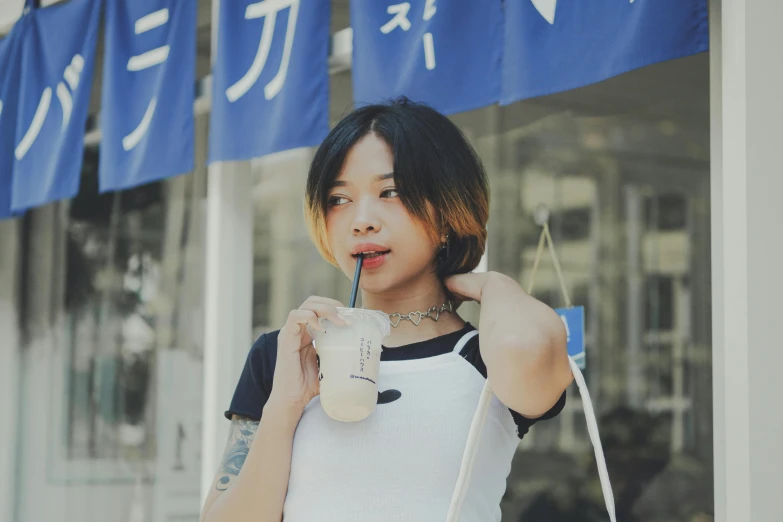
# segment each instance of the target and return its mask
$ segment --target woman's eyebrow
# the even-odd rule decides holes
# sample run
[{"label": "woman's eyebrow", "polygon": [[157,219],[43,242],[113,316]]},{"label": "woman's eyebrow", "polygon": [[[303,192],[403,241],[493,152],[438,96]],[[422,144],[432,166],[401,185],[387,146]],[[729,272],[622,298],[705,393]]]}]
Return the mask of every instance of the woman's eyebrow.
[{"label": "woman's eyebrow", "polygon": [[[394,178],[394,173],[392,172],[386,174],[382,174],[375,176],[375,183],[379,182]],[[338,187],[345,187],[349,185],[348,181],[334,180],[330,185],[330,189]]]}]

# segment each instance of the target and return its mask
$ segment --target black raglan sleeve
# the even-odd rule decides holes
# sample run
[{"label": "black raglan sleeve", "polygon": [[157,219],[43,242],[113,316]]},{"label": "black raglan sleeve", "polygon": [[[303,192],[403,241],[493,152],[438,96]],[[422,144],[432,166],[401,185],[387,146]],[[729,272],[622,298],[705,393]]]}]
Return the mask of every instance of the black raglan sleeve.
[{"label": "black raglan sleeve", "polygon": [[230,420],[234,414],[246,417],[256,421],[260,420],[263,409],[271,393],[276,360],[278,331],[261,335],[251,347],[228,410],[224,414],[226,418]]},{"label": "black raglan sleeve", "polygon": [[[512,417],[518,428],[518,433],[520,440],[524,436],[535,423],[544,420],[550,419],[555,417],[563,410],[566,400],[566,394],[565,390],[554,406],[548,411],[541,416],[533,419],[525,417],[513,410],[509,408]],[[459,353],[478,370],[485,379],[487,378],[487,370],[479,349],[479,345],[478,336],[474,336]]]}]

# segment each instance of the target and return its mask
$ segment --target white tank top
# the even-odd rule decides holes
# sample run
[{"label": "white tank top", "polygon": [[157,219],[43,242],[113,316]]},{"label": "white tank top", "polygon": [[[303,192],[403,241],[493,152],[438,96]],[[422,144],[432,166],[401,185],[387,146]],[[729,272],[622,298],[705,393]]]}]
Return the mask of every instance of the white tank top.
[{"label": "white tank top", "polygon": [[450,353],[421,359],[380,362],[379,392],[402,393],[398,400],[378,406],[370,417],[358,423],[345,423],[333,420],[325,414],[317,396],[307,405],[295,433],[288,491],[284,507],[284,522],[438,522],[450,519],[466,522],[501,521],[500,503],[518,443],[517,427],[508,409],[485,386],[485,379],[472,364],[460,356],[461,349],[478,332],[474,330],[463,336]]}]

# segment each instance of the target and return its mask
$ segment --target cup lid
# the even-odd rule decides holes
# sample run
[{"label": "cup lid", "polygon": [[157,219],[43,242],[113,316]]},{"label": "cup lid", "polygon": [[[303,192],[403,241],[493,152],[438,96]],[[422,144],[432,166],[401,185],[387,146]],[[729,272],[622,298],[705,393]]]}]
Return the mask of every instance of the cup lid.
[{"label": "cup lid", "polygon": [[338,308],[338,313],[345,318],[356,318],[370,323],[376,326],[381,332],[383,338],[387,337],[390,333],[391,323],[388,315],[382,311],[357,308]]}]

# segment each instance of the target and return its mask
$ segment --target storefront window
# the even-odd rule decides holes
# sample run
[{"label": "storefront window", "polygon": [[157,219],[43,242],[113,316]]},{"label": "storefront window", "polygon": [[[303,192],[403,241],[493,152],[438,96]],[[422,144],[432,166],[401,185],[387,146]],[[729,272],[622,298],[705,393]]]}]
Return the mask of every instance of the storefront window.
[{"label": "storefront window", "polygon": [[[651,66],[588,87],[501,107],[495,106],[452,116],[474,145],[489,173],[492,195],[486,268],[512,276],[527,289],[540,231],[532,213],[543,205],[550,211],[549,223],[572,303],[586,307],[586,377],[596,410],[617,505],[617,519],[626,522],[708,522],[713,520],[713,475],[708,56],[704,54]],[[20,373],[13,496],[14,520],[198,521],[200,504],[203,374],[205,246],[208,114],[196,117],[196,171],[119,193],[97,194],[98,144],[87,146],[81,190],[76,198],[32,210],[18,220],[19,267],[7,281],[19,275]],[[315,149],[296,149],[253,160],[253,320],[254,336],[280,328],[289,312],[313,294],[348,301],[350,282],[341,271],[325,262],[307,236],[303,214],[304,181]],[[503,522],[607,520],[578,391],[572,386],[566,408],[556,419],[536,425],[518,447],[502,504]],[[348,59],[330,63],[330,119],[333,125],[354,107]],[[197,78],[210,72],[212,1],[199,0]],[[546,254],[535,280],[534,295],[554,308],[565,304],[556,275]],[[332,1],[332,33],[350,26],[349,2]],[[98,117],[101,59],[95,72],[91,118]],[[459,312],[476,325],[480,307],[468,302]]]},{"label": "storefront window", "polygon": [[[490,223],[489,267],[528,283],[540,229],[532,214],[540,204],[551,210],[549,223],[573,304],[586,306],[586,376],[596,408],[617,505],[617,520],[704,522],[713,518],[712,420],[709,263],[709,107],[707,58],[699,56],[652,67],[578,91],[453,117],[473,140],[489,171],[493,199]],[[552,520],[605,520],[604,505],[576,387],[570,389],[568,406],[558,418],[536,426],[523,441],[514,462],[503,507],[503,521]],[[537,276],[534,294],[552,306],[565,306],[555,272],[546,255]],[[629,84],[646,85],[636,96],[624,88]],[[668,95],[655,94],[657,84],[669,85]],[[673,96],[694,102],[686,110]]]},{"label": "storefront window", "polygon": [[253,192],[254,208],[254,331],[256,335],[267,331],[279,329],[292,309],[296,309],[311,295],[328,296],[347,303],[350,292],[350,282],[340,270],[325,262],[311,242],[305,229],[303,199],[307,170],[314,151],[310,149],[298,149],[261,158],[251,163],[255,184]]},{"label": "storefront window", "polygon": [[[143,208],[128,208],[134,192],[111,194],[86,201],[84,196],[73,201],[66,234],[65,334],[63,338],[68,368],[66,380],[67,393],[66,446],[68,459],[111,459],[135,451],[154,459],[154,423],[144,418],[154,411],[150,395],[155,357],[155,325],[157,317],[152,308],[161,288],[161,231],[156,225],[162,221],[161,206],[163,183],[157,183],[136,191],[145,194]],[[89,150],[86,156],[85,173],[93,174],[97,163],[97,151]]]},{"label": "storefront window", "polygon": [[[707,57],[699,56],[654,66],[584,89],[501,107],[490,107],[452,117],[475,145],[489,173],[492,195],[487,267],[514,277],[526,288],[540,231],[532,215],[541,204],[550,209],[549,223],[573,304],[586,306],[586,378],[595,403],[616,500],[618,521],[703,522],[713,519],[712,418],[710,321],[709,170],[709,106]],[[311,149],[268,158],[256,162],[255,324],[258,332],[281,327],[288,311],[312,294],[346,299],[349,281],[320,258],[306,236],[302,214],[302,198]],[[606,520],[606,515],[578,391],[570,388],[567,407],[557,419],[537,425],[519,446],[502,506],[504,522]],[[555,272],[546,254],[536,279],[534,295],[554,307],[565,306]],[[331,113],[333,124],[352,107],[349,70],[332,75]],[[469,306],[459,312],[474,322],[478,309]]]},{"label": "storefront window", "polygon": [[[98,147],[86,148],[80,192],[74,199],[31,211],[26,226],[24,309],[26,356],[22,378],[20,459],[27,463],[35,484],[22,482],[17,490],[20,520],[54,518],[68,522],[93,518],[108,520],[169,520],[172,514],[196,521],[199,513],[203,331],[204,230],[206,203],[206,167],[182,176],[117,193],[97,194]],[[58,491],[92,497],[91,502],[59,502]],[[206,137],[206,117],[199,117],[198,128]],[[53,500],[48,503],[35,502],[42,494]]]}]

